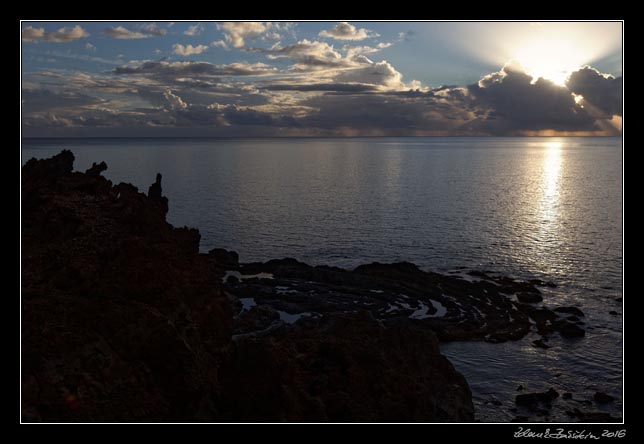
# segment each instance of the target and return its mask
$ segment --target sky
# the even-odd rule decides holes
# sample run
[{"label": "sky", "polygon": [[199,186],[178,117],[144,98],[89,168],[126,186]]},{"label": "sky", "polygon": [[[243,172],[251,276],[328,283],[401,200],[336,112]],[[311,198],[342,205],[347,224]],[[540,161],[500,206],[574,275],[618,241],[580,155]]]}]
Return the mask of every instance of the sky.
[{"label": "sky", "polygon": [[308,137],[399,136],[511,136],[622,135],[622,22],[21,22],[21,120],[23,137]]}]

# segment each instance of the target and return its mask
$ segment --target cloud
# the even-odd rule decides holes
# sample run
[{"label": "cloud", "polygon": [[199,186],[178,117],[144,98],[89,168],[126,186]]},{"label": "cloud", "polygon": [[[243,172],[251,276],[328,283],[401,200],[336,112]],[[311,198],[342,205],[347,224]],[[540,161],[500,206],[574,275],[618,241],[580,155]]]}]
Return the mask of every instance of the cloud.
[{"label": "cloud", "polygon": [[150,35],[153,36],[165,36],[167,33],[167,29],[160,27],[155,23],[151,23],[143,26],[141,28],[145,33]]},{"label": "cloud", "polygon": [[199,23],[198,24],[192,25],[188,27],[186,31],[185,30],[183,34],[187,36],[196,36],[200,34],[203,30],[203,26]]},{"label": "cloud", "polygon": [[359,55],[362,55],[376,53],[383,49],[385,49],[393,45],[390,43],[384,43],[380,42],[375,47],[365,46],[357,46],[345,45],[341,48],[347,53],[347,58],[352,59]]},{"label": "cloud", "polygon": [[[376,47],[344,45],[343,50],[347,53],[345,57],[331,45],[325,42],[311,41],[304,39],[294,44],[284,47],[275,46],[268,49],[258,48],[251,48],[252,51],[265,53],[269,59],[290,58],[296,62],[289,68],[288,73],[295,75],[307,74],[309,76],[303,79],[303,83],[326,83],[375,85],[381,90],[396,90],[407,89],[411,87],[402,81],[402,74],[386,61],[374,63],[363,54],[377,52],[381,49]],[[420,87],[419,82],[415,82],[415,87]],[[388,47],[387,43],[381,47]]]},{"label": "cloud", "polygon": [[22,41],[27,42],[32,42],[42,40],[44,40],[45,36],[45,32],[44,28],[35,28],[31,26],[26,26],[28,27],[23,28],[21,33]]},{"label": "cloud", "polygon": [[22,41],[27,42],[34,42],[43,41],[59,43],[65,43],[75,41],[90,36],[81,26],[77,25],[73,27],[64,27],[52,32],[46,32],[44,28],[35,28],[30,26],[24,27],[21,34],[22,36]]},{"label": "cloud", "polygon": [[55,110],[60,109],[75,108],[102,103],[101,99],[77,92],[56,92],[46,89],[24,89],[22,92],[22,108],[24,113],[31,113]]},{"label": "cloud", "polygon": [[216,25],[221,31],[223,29],[225,41],[235,48],[241,48],[245,46],[245,39],[254,39],[259,37],[273,27],[273,24],[269,22],[223,22]]},{"label": "cloud", "polygon": [[519,134],[523,131],[538,131],[542,130],[563,131],[591,131],[599,129],[594,118],[583,108],[577,104],[570,90],[542,78],[534,81],[533,77],[526,73],[520,65],[513,61],[504,66],[502,70],[485,76],[477,84],[468,86],[468,93],[471,97],[472,103],[479,111],[478,127],[495,135]]},{"label": "cloud", "polygon": [[268,33],[263,36],[262,35],[262,40],[271,41],[279,41],[281,38],[280,34],[276,33]]},{"label": "cloud", "polygon": [[285,57],[295,59],[296,65],[292,68],[295,70],[304,71],[312,69],[321,69],[335,67],[350,67],[355,63],[343,57],[333,46],[324,42],[312,41],[304,39],[294,44],[283,47],[277,45],[268,49],[258,48],[252,48],[251,51],[266,53],[269,59],[283,58]]},{"label": "cloud", "polygon": [[403,32],[399,32],[398,35],[398,41],[407,41],[407,42],[411,41],[411,37],[415,34],[414,31],[407,31]]},{"label": "cloud", "polygon": [[378,89],[374,85],[355,83],[326,83],[298,84],[278,83],[276,84],[270,84],[263,87],[261,89],[272,91],[292,91],[311,92],[316,91],[353,93],[377,91]]},{"label": "cloud", "polygon": [[622,116],[622,77],[616,78],[612,76],[604,74],[589,66],[585,66],[571,74],[566,83],[567,88],[576,94],[583,96],[583,104],[594,106],[609,116],[615,115]]},{"label": "cloud", "polygon": [[85,44],[85,48],[87,51],[94,52],[96,51],[96,46],[95,46],[89,42]]},{"label": "cloud", "polygon": [[[220,65],[204,62],[156,60],[131,61],[106,73],[44,71],[25,74],[23,96],[23,127],[26,135],[71,135],[244,136],[298,136],[547,135],[568,134],[611,135],[620,134],[622,120],[613,101],[621,91],[621,81],[586,66],[572,74],[566,88],[543,79],[535,80],[517,64],[511,63],[468,86],[447,86],[433,89],[423,88],[418,81],[406,81],[394,65],[386,61],[372,61],[366,56],[380,49],[377,45],[345,45],[340,50],[325,42],[302,40],[288,46],[274,45],[270,48],[246,48],[270,59],[290,59],[281,71],[269,64],[240,62]],[[181,51],[193,51],[195,46],[185,45]],[[574,94],[584,94],[584,101],[575,100]]]},{"label": "cloud", "polygon": [[359,65],[353,69],[341,71],[333,77],[336,82],[351,83],[360,83],[365,84],[378,85],[388,89],[398,90],[407,88],[402,80],[403,76],[389,63],[385,61],[375,63],[370,61]]},{"label": "cloud", "polygon": [[205,45],[201,45],[193,46],[189,44],[185,46],[181,44],[173,44],[173,52],[178,55],[185,56],[200,54],[207,50],[209,47]]},{"label": "cloud", "polygon": [[137,31],[133,31],[121,26],[116,27],[111,27],[105,28],[104,33],[108,37],[116,39],[142,39],[151,37],[151,34],[145,34],[141,32]]},{"label": "cloud", "polygon": [[189,107],[178,95],[173,94],[171,90],[166,90],[164,93],[164,97],[167,103],[166,103],[169,110],[183,110]]},{"label": "cloud", "polygon": [[217,40],[219,41],[213,41],[211,44],[211,46],[215,47],[219,47],[224,49],[228,49],[227,43],[222,40]]},{"label": "cloud", "polygon": [[225,65],[216,65],[205,62],[192,62],[188,61],[182,62],[153,61],[146,62],[139,66],[122,66],[114,69],[113,73],[118,75],[131,74],[129,75],[143,74],[170,77],[197,76],[259,76],[276,73],[277,69],[260,62],[252,64],[246,63],[233,63]]},{"label": "cloud", "polygon": [[340,22],[333,28],[329,30],[323,30],[318,35],[322,37],[331,38],[339,40],[353,40],[357,41],[377,37],[380,35],[364,28],[359,29],[347,22]]}]

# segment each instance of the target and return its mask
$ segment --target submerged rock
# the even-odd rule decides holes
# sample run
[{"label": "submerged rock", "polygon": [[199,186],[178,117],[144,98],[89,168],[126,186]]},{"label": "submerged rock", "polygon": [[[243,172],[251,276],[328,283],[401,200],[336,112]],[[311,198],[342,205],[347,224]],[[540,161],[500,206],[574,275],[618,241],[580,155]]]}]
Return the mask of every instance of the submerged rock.
[{"label": "submerged rock", "polygon": [[246,279],[225,283],[226,290],[239,298],[254,296],[260,303],[270,305],[282,311],[287,305],[292,313],[315,312],[322,316],[339,312],[368,311],[375,318],[392,325],[413,325],[419,323],[435,331],[441,341],[467,340],[484,340],[490,342],[503,342],[523,338],[531,329],[530,319],[535,320],[539,333],[546,334],[555,331],[557,314],[545,307],[538,309],[528,304],[514,302],[508,295],[517,294],[520,300],[541,301],[541,295],[533,284],[517,281],[504,277],[493,277],[481,272],[468,273],[477,276],[486,276],[484,280],[472,282],[459,277],[423,271],[414,264],[407,262],[389,264],[375,263],[363,265],[351,270],[325,266],[311,266],[292,258],[288,258],[262,263],[240,264],[237,270],[244,276],[271,275],[270,279]]},{"label": "submerged rock", "polygon": [[549,349],[550,347],[542,340],[544,339],[538,339],[540,340],[536,340],[532,341],[533,345],[536,347],[544,349]]},{"label": "submerged rock", "polygon": [[615,398],[614,397],[603,392],[595,392],[593,399],[598,403],[608,403],[613,402]]},{"label": "submerged rock", "polygon": [[538,392],[522,394],[515,396],[515,403],[522,406],[533,407],[540,403],[544,403],[548,404],[555,399],[559,397],[559,393],[551,387],[548,391],[544,392]]},{"label": "submerged rock", "polygon": [[584,314],[580,309],[576,307],[571,306],[569,307],[560,307],[554,308],[554,312],[569,314],[574,315],[579,317],[583,317],[585,315]]},{"label": "submerged rock", "polygon": [[585,331],[582,328],[575,324],[564,320],[557,324],[557,329],[562,336],[572,338],[582,337],[585,335]]}]

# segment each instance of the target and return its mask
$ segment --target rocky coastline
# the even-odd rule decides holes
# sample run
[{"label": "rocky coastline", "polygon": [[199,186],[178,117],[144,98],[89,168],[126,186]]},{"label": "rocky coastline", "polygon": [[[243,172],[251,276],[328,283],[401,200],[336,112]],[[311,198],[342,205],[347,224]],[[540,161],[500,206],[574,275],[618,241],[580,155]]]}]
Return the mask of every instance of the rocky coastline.
[{"label": "rocky coastline", "polygon": [[[545,349],[552,334],[576,339],[584,337],[584,314],[576,307],[554,307],[544,302],[540,288],[557,284],[535,280],[523,282],[488,272],[472,271],[456,275],[427,272],[410,263],[368,264],[349,270],[326,266],[311,266],[290,258],[258,263],[240,263],[237,253],[220,249],[199,253],[200,232],[186,227],[176,228],[165,221],[169,203],[163,192],[160,173],[146,195],[127,183],[114,184],[101,175],[108,165],[96,163],[84,173],[73,171],[74,155],[65,149],[53,158],[26,162],[22,172],[22,419],[26,422],[471,422],[475,420],[471,392],[466,380],[440,352],[440,341],[480,340],[490,342],[519,340],[535,329],[540,336],[533,346]],[[517,395],[516,405],[542,409],[560,396],[550,392]],[[571,421],[611,421],[617,419],[577,409],[571,412]],[[598,394],[600,402],[611,401]]]}]

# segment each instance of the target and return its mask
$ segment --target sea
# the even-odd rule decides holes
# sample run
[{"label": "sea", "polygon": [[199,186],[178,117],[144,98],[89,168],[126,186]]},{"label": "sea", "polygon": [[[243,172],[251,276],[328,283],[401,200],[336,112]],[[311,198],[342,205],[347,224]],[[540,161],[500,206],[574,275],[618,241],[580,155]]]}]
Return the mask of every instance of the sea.
[{"label": "sea", "polygon": [[[76,170],[83,171],[94,162],[106,161],[108,169],[102,174],[115,183],[130,182],[144,192],[161,172],[163,192],[169,199],[168,221],[174,225],[199,228],[202,252],[217,247],[238,251],[242,263],[290,256],[313,265],[322,264],[351,268],[369,262],[409,261],[426,270],[456,274],[472,270],[490,271],[519,279],[535,278],[554,282],[558,287],[543,289],[546,306],[577,305],[585,314],[586,337],[573,340],[552,336],[547,351],[531,345],[536,335],[508,343],[458,342],[441,344],[441,350],[470,383],[478,422],[507,422],[519,415],[529,415],[529,421],[572,422],[567,410],[600,411],[623,418],[623,324],[623,234],[623,151],[622,138],[413,138],[181,139],[22,139],[21,161],[50,157],[64,149],[73,150]],[[572,393],[572,400],[554,402],[552,410],[535,415],[514,406],[515,394],[551,389]],[[615,402],[599,405],[592,400],[596,390],[615,396]]]}]

